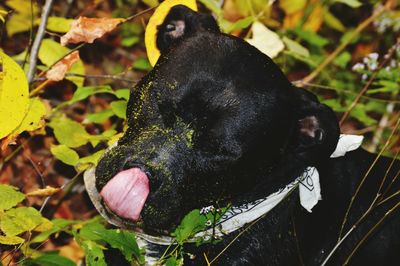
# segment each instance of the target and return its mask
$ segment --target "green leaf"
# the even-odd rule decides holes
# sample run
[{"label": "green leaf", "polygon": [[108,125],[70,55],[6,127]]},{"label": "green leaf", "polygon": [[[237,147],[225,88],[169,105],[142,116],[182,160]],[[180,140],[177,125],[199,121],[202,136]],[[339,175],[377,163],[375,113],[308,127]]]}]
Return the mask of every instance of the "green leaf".
[{"label": "green leaf", "polygon": [[357,8],[361,6],[363,4],[357,0],[333,0],[332,3],[332,4],[337,3],[342,3],[347,5],[353,8]]},{"label": "green leaf", "polygon": [[130,89],[119,89],[115,91],[115,93],[116,97],[120,99],[124,99],[128,101],[130,96]]},{"label": "green leaf", "polygon": [[168,258],[165,262],[165,266],[178,266],[183,265],[183,258],[179,258],[172,257]]},{"label": "green leaf", "polygon": [[31,240],[31,243],[37,243],[42,242],[48,239],[52,234],[65,230],[68,226],[79,223],[79,221],[70,220],[60,219],[53,219],[51,222],[53,223],[53,227],[49,230],[41,233],[39,234]]},{"label": "green leaf", "polygon": [[131,37],[126,37],[122,39],[121,44],[122,46],[126,47],[130,47],[140,42],[140,37],[136,36],[129,36]]},{"label": "green leaf", "polygon": [[220,14],[222,13],[222,10],[220,6],[218,1],[214,0],[199,0],[200,4],[201,3],[215,14],[219,15]]},{"label": "green leaf", "polygon": [[226,28],[224,28],[224,32],[229,33],[236,30],[243,29],[248,27],[254,22],[254,18],[250,16],[242,19],[240,19],[233,23],[228,23]]},{"label": "green leaf", "polygon": [[[382,87],[374,89],[369,89],[367,92],[367,94],[384,93],[387,92],[393,92],[393,89],[389,87]],[[399,89],[397,88],[396,88],[397,90]]]},{"label": "green leaf", "polygon": [[15,208],[6,211],[0,222],[0,229],[8,236],[14,236],[24,232],[33,230],[37,226],[42,223],[42,217],[39,211],[31,207],[21,207]]},{"label": "green leaf", "polygon": [[82,228],[81,227],[77,233],[77,235],[82,239],[95,241],[102,240],[102,235],[100,235],[106,231],[107,231],[104,224],[102,224],[103,220],[92,220],[94,221],[84,224]]},{"label": "green leaf", "polygon": [[59,160],[68,165],[75,166],[78,164],[79,156],[77,152],[71,149],[65,145],[55,145],[51,147],[51,153]]},{"label": "green leaf", "polygon": [[294,41],[290,39],[285,36],[285,37],[282,38],[282,40],[286,45],[289,50],[290,51],[303,57],[309,57],[310,55],[310,54],[307,48],[306,48],[297,42]]},{"label": "green leaf", "polygon": [[134,61],[133,66],[134,69],[144,71],[148,71],[152,69],[152,67],[147,58],[138,58],[138,59]]},{"label": "green leaf", "polygon": [[345,26],[343,25],[341,21],[337,18],[326,8],[325,8],[323,12],[324,12],[324,16],[323,17],[326,24],[331,28],[341,32],[345,32],[346,30]]},{"label": "green leaf", "polygon": [[336,99],[329,99],[327,100],[323,100],[322,103],[327,105],[332,108],[335,112],[343,112],[347,110],[340,104],[340,102]]},{"label": "green leaf", "polygon": [[107,120],[109,118],[114,115],[114,112],[110,109],[105,109],[107,110],[102,110],[102,111],[90,114],[88,114],[83,122],[85,124],[96,123],[100,124]]},{"label": "green leaf", "polygon": [[133,256],[144,263],[144,259],[138,246],[136,241],[135,234],[131,232],[125,230],[117,229],[113,229],[111,230],[107,230],[104,232],[94,232],[99,234],[103,240],[107,242],[110,246],[114,248],[119,249],[128,261],[132,261]]},{"label": "green leaf", "polygon": [[77,166],[78,170],[84,170],[91,166],[96,166],[102,155],[104,154],[105,150],[101,150],[89,156],[84,157],[79,159],[78,164]]},{"label": "green leaf", "polygon": [[322,37],[316,33],[309,31],[303,30],[299,28],[296,28],[293,32],[304,41],[312,45],[319,47],[323,47],[329,43],[328,39]]},{"label": "green leaf", "polygon": [[333,62],[335,63],[333,64],[340,66],[342,68],[346,68],[347,64],[350,62],[351,58],[351,54],[348,52],[343,52],[337,56]]},{"label": "green leaf", "polygon": [[177,241],[181,244],[187,240],[189,238],[198,232],[204,230],[206,227],[207,217],[201,214],[200,215],[200,210],[196,209],[188,213],[182,220],[180,224],[171,235],[175,236]]},{"label": "green leaf", "polygon": [[29,259],[28,261],[23,264],[26,265],[31,265],[50,266],[73,266],[77,265],[74,262],[67,258],[56,254],[49,253],[33,259]]},{"label": "green leaf", "polygon": [[50,16],[48,19],[46,26],[46,29],[50,31],[61,33],[65,33],[68,32],[71,26],[71,23],[75,20],[71,19],[67,19],[62,17],[56,17]]},{"label": "green leaf", "polygon": [[78,87],[73,96],[71,99],[72,100],[67,101],[67,104],[72,104],[85,99],[92,95],[100,93],[107,93],[114,94],[114,92],[110,86],[106,85],[104,86],[92,86]]},{"label": "green leaf", "polygon": [[86,256],[86,265],[91,266],[105,266],[107,265],[104,258],[104,252],[103,254],[104,247],[97,243],[93,241],[89,240],[85,240],[78,244],[84,249]]},{"label": "green leaf", "polygon": [[9,245],[17,245],[23,243],[25,240],[23,238],[16,236],[6,236],[0,235],[0,244]]},{"label": "green leaf", "polygon": [[111,108],[115,115],[123,119],[126,119],[126,117],[127,101],[125,100],[121,100],[119,101],[115,101],[111,102]]},{"label": "green leaf", "polygon": [[353,109],[350,114],[351,116],[352,117],[358,120],[367,126],[371,126],[377,124],[377,121],[369,116],[366,111],[365,106],[359,103]]},{"label": "green leaf", "polygon": [[15,206],[20,202],[25,199],[25,195],[17,190],[18,189],[14,187],[9,185],[0,184],[0,211],[5,210],[7,210]]},{"label": "green leaf", "polygon": [[71,148],[79,147],[87,143],[91,137],[86,131],[84,127],[79,123],[70,119],[64,115],[62,116],[53,118],[48,125],[54,130],[54,134],[59,143]]},{"label": "green leaf", "polygon": [[60,59],[70,52],[71,51],[67,48],[58,43],[51,39],[43,39],[39,51],[38,56],[42,63],[46,65],[48,67],[52,65]]}]

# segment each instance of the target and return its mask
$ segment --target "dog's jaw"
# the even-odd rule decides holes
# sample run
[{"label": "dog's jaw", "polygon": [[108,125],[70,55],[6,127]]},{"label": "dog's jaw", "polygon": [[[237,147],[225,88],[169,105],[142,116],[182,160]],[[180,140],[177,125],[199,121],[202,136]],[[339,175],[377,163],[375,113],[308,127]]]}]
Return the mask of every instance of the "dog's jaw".
[{"label": "dog's jaw", "polygon": [[100,193],[105,203],[110,210],[121,217],[134,221],[138,221],[145,202],[149,193],[149,181],[147,175],[139,168],[132,168],[120,172],[111,179],[103,188]]}]

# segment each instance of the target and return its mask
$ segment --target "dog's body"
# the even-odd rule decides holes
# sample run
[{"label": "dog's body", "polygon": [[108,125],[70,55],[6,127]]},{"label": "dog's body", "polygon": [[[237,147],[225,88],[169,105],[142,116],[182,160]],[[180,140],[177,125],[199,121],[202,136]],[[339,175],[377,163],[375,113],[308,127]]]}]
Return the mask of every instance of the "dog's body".
[{"label": "dog's body", "polygon": [[[117,146],[105,155],[96,169],[96,187],[101,194],[110,213],[135,222],[150,234],[171,232],[189,210],[215,204],[240,204],[264,197],[287,185],[302,173],[307,166],[315,166],[319,171],[323,198],[310,213],[301,207],[297,193],[293,193],[259,221],[226,236],[219,243],[197,247],[189,244],[184,249],[196,256],[185,258],[185,264],[205,264],[204,253],[210,259],[214,258],[233,240],[232,244],[213,263],[220,265],[320,265],[337,242],[341,226],[352,196],[376,156],[359,149],[336,159],[329,158],[336,146],[339,135],[339,128],[334,114],[326,105],[320,104],[314,95],[291,84],[272,60],[241,39],[220,33],[213,17],[196,13],[180,5],[173,8],[159,29],[157,44],[162,54],[156,66],[133,90],[127,112],[129,128]],[[369,237],[359,248],[350,262],[356,265],[388,265],[400,257],[400,216],[395,208],[381,223],[380,219],[399,202],[400,197],[396,196],[374,208],[337,249],[328,264],[337,265],[343,262],[365,235]],[[388,197],[400,189],[400,181],[391,182],[400,169],[400,162],[381,157],[373,168],[355,199],[343,231],[347,232],[368,209],[374,199],[385,175],[386,181],[380,191]],[[368,234],[375,224],[380,224],[372,233]],[[133,210],[127,210],[131,203]]]}]

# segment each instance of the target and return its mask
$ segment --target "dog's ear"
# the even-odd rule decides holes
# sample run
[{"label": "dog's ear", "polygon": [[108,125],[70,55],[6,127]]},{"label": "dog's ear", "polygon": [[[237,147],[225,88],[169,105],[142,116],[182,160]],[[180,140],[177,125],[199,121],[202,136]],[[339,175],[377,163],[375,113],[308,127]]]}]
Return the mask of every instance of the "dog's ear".
[{"label": "dog's ear", "polygon": [[162,53],[166,52],[170,47],[179,42],[187,36],[193,35],[200,30],[205,30],[210,31],[219,32],[219,28],[214,18],[210,15],[206,14],[198,13],[183,5],[177,5],[172,8],[166,17],[164,21],[158,28],[156,43],[161,52]]},{"label": "dog's ear", "polygon": [[335,113],[327,106],[320,103],[315,95],[301,88],[297,88],[296,92],[299,96],[300,100],[300,110],[298,114],[298,125],[297,136],[295,146],[295,150],[297,157],[309,165],[313,165],[317,162],[324,158],[329,158],[335,149],[340,135],[340,130]]}]

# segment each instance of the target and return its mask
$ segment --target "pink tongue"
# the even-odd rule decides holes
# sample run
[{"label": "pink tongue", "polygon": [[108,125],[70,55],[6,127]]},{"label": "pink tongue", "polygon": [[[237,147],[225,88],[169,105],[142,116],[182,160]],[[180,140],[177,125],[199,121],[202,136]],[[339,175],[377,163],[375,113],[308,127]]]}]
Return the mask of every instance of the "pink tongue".
[{"label": "pink tongue", "polygon": [[121,217],[136,221],[140,218],[140,214],[149,193],[149,180],[145,173],[139,168],[132,168],[120,172],[109,181],[102,189],[100,193],[105,203],[113,212]]}]

